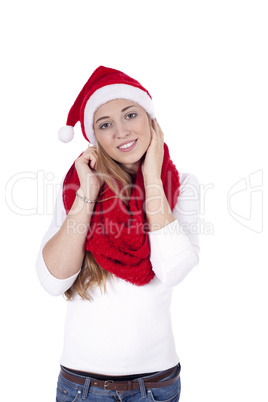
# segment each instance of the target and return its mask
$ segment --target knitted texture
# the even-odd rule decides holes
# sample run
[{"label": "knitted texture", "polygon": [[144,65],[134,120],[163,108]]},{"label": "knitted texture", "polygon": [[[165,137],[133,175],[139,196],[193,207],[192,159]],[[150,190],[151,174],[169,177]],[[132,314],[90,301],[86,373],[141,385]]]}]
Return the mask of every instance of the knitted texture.
[{"label": "knitted texture", "polygon": [[[152,265],[150,261],[150,250],[148,232],[148,224],[146,223],[145,204],[145,191],[143,178],[140,162],[135,182],[132,187],[130,200],[128,207],[105,183],[100,193],[91,218],[90,225],[86,240],[86,250],[91,251],[97,263],[104,269],[112,273],[118,277],[137,286],[141,286],[150,282],[155,275],[152,269]],[[174,164],[170,158],[168,147],[164,143],[164,156],[161,174],[161,178],[165,194],[172,211],[176,204],[180,185],[179,174]],[[73,204],[76,192],[80,186],[79,179],[73,163],[66,176],[63,185],[63,202],[67,215]]]}]

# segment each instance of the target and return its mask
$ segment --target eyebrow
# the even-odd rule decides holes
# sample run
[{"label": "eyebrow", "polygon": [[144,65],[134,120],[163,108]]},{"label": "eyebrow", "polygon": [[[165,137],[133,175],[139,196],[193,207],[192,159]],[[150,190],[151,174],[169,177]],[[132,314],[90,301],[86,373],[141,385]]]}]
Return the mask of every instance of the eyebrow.
[{"label": "eyebrow", "polygon": [[[135,105],[131,105],[129,106],[128,106],[122,109],[121,112],[121,113],[124,112],[130,108],[137,106]],[[104,117],[100,117],[95,123],[96,124],[101,120],[109,118],[109,116],[102,116]]]}]

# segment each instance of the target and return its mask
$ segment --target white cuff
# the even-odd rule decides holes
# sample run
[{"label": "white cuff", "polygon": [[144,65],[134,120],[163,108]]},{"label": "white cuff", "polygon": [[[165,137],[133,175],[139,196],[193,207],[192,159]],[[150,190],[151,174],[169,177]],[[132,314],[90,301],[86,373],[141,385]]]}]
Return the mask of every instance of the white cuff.
[{"label": "white cuff", "polygon": [[59,279],[53,276],[48,269],[45,263],[42,252],[42,248],[41,248],[38,255],[36,263],[36,271],[41,285],[50,295],[57,296],[61,295],[71,287],[78,276],[79,272],[72,276],[68,278],[64,279]]},{"label": "white cuff", "polygon": [[168,286],[174,286],[181,282],[191,269],[198,264],[199,247],[194,244],[193,246],[177,220],[175,220],[160,230],[149,232],[149,238],[151,251],[150,258],[153,270],[162,283]]},{"label": "white cuff", "polygon": [[181,227],[178,221],[179,220],[175,220],[161,229],[149,232],[149,237],[151,249],[151,254],[155,262],[162,261],[175,256],[185,251],[191,247],[191,243],[187,236]]}]

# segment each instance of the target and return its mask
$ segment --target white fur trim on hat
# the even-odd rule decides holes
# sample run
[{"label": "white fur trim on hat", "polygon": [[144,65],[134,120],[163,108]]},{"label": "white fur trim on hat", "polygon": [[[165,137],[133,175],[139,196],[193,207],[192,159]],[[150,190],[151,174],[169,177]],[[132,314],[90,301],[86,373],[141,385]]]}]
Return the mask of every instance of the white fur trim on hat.
[{"label": "white fur trim on hat", "polygon": [[154,110],[152,101],[150,97],[146,92],[139,88],[126,84],[112,84],[103,87],[95,91],[89,99],[86,104],[84,111],[84,126],[87,137],[90,142],[96,145],[96,139],[94,133],[93,126],[93,122],[94,114],[99,107],[105,103],[112,100],[119,99],[127,99],[132,101],[136,103],[142,107],[149,115],[153,120],[154,116]]}]

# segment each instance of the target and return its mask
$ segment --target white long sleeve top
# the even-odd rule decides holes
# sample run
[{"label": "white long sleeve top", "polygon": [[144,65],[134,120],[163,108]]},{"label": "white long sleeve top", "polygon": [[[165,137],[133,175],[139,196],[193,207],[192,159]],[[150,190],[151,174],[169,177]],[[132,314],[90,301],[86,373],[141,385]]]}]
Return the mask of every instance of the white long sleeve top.
[{"label": "white long sleeve top", "polygon": [[[171,320],[170,309],[173,287],[179,284],[194,266],[198,265],[199,258],[199,238],[197,229],[199,216],[199,182],[195,176],[187,173],[180,173],[180,193],[173,211],[175,220],[160,230],[149,232],[150,258],[155,276],[151,282],[143,286],[136,286],[119,278],[108,276],[105,294],[98,286],[89,290],[92,301],[83,300],[78,294],[73,300],[67,302],[67,312],[65,326],[64,344],[60,364],[71,369],[115,376],[145,373],[164,370],[176,365],[179,359],[176,349]],[[62,294],[71,287],[79,273],[67,279],[58,279],[50,273],[44,261],[42,251],[45,244],[60,228],[66,216],[62,198],[62,188],[58,195],[52,222],[42,241],[36,264],[37,275],[43,288],[49,293],[56,296]]]}]

